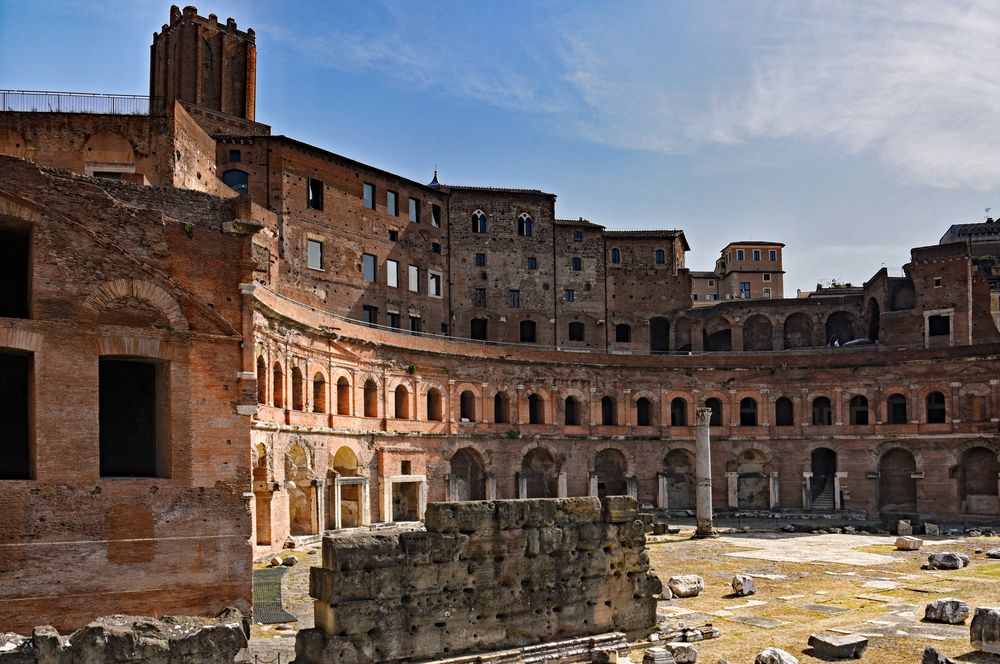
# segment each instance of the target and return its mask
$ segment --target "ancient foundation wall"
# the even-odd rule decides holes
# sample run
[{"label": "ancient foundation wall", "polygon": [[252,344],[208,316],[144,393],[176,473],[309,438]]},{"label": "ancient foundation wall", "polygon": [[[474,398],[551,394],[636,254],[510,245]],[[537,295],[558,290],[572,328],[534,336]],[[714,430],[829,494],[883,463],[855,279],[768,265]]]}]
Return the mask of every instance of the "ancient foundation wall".
[{"label": "ancient foundation wall", "polygon": [[468,651],[513,647],[573,636],[644,629],[655,623],[655,597],[662,585],[649,569],[644,536],[635,499],[623,496],[604,498],[578,498],[455,502],[428,505],[425,530],[398,528],[379,533],[327,536],[323,542],[323,566],[311,568],[311,593],[315,601],[316,628],[298,632],[296,663],[393,661],[446,656]]}]

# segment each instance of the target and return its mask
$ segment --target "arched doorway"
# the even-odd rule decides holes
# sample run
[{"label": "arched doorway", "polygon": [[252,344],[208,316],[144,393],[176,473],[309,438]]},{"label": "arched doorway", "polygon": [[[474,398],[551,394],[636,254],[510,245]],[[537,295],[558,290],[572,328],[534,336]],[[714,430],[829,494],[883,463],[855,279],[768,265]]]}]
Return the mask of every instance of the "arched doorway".
[{"label": "arched doorway", "polygon": [[290,535],[297,536],[315,534],[319,531],[316,521],[316,499],[315,490],[309,477],[309,455],[300,443],[293,443],[285,455],[285,484],[288,494]]},{"label": "arched doorway", "polygon": [[627,495],[627,488],[625,475],[626,465],[625,456],[618,450],[609,448],[600,451],[596,456],[594,465],[597,482],[598,498],[612,495]]},{"label": "arched doorway", "polygon": [[977,446],[966,450],[962,455],[958,471],[960,508],[961,513],[995,515],[1000,514],[1000,499],[998,499],[998,474],[1000,467],[995,453],[985,447]]},{"label": "arched doorway", "polygon": [[805,314],[797,312],[790,315],[785,319],[783,327],[783,344],[785,349],[791,349],[812,346],[812,333],[813,327],[811,319]]},{"label": "arched doorway", "polygon": [[664,459],[664,472],[667,483],[667,504],[670,509],[693,509],[695,505],[695,492],[696,488],[695,469],[695,459],[693,454],[686,450],[676,449],[669,452]]},{"label": "arched doorway", "polygon": [[[331,529],[335,528],[335,514],[336,508],[334,496],[336,477],[355,477],[360,476],[357,457],[352,449],[346,446],[342,446],[338,449],[333,458],[332,476],[328,478],[327,519],[326,528]],[[360,486],[356,484],[345,484],[340,486],[340,504],[341,528],[358,527],[361,523],[361,509]]]},{"label": "arched doorway", "polygon": [[522,461],[521,472],[526,481],[526,493],[525,498],[553,498],[557,496],[558,471],[555,460],[550,452],[544,448],[535,448],[526,453]]},{"label": "arched doorway", "polygon": [[826,341],[828,345],[840,345],[856,338],[857,336],[855,332],[856,326],[855,318],[852,314],[842,311],[838,311],[831,314],[826,321],[825,327]]},{"label": "arched doorway", "polygon": [[812,477],[810,482],[811,492],[811,508],[818,510],[831,510],[835,508],[834,479],[837,469],[837,455],[833,450],[826,448],[815,448],[811,454],[811,469]]},{"label": "arched doorway", "polygon": [[761,451],[754,449],[742,452],[739,456],[737,462],[737,474],[738,478],[737,491],[737,507],[743,509],[769,509],[770,503],[769,480],[764,471],[766,459]]},{"label": "arched doorway", "polygon": [[767,317],[757,314],[749,317],[744,324],[743,329],[743,349],[749,351],[769,351],[773,349],[773,327],[771,322]]},{"label": "arched doorway", "polygon": [[449,499],[453,501],[480,500],[485,499],[485,478],[484,467],[478,452],[471,448],[461,448],[450,459],[449,488],[450,493]]},{"label": "arched doorway", "polygon": [[893,448],[882,455],[879,462],[879,482],[878,486],[879,494],[878,498],[879,510],[883,512],[902,512],[907,513],[916,511],[916,501],[917,488],[916,481],[912,476],[916,468],[916,463],[912,454],[907,450],[900,448]]},{"label": "arched doorway", "polygon": [[703,347],[705,351],[714,352],[728,352],[732,350],[732,332],[729,321],[720,317],[716,317],[706,322],[703,332]]}]

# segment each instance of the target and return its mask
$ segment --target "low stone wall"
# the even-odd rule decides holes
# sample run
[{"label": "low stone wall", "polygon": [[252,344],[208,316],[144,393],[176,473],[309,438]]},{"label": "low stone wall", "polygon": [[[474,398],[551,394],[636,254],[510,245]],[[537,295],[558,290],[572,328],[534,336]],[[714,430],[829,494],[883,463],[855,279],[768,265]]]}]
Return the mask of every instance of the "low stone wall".
[{"label": "low stone wall", "polygon": [[36,627],[31,637],[8,633],[0,633],[0,664],[100,664],[113,662],[117,664],[196,664],[233,662],[238,653],[248,645],[242,615],[237,609],[225,609],[215,619],[167,616],[160,619],[120,615],[101,617],[65,638],[50,626]]},{"label": "low stone wall", "polygon": [[655,596],[661,589],[660,581],[650,572],[643,530],[634,498],[617,496],[603,499],[581,498],[480,501],[428,504],[424,530],[390,530],[381,533],[337,534],[323,538],[322,567],[311,568],[311,594],[315,599],[316,628],[298,632],[296,664],[379,662],[450,656],[464,652],[515,647],[557,639],[616,631],[630,632],[655,625]]}]

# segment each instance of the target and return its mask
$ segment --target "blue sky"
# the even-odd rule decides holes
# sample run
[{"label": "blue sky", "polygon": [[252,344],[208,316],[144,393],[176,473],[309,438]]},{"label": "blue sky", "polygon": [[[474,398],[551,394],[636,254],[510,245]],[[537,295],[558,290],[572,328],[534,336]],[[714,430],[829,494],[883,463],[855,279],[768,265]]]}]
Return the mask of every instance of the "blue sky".
[{"label": "blue sky", "polygon": [[[738,239],[785,241],[786,296],[832,278],[860,284],[883,265],[896,269],[908,260],[908,248],[935,243],[950,224],[981,221],[988,206],[1000,213],[1000,5],[995,2],[628,2],[272,2],[230,0],[198,4],[199,10],[256,29],[258,49],[258,119],[283,133],[414,179],[428,182],[436,164],[445,183],[535,187],[557,194],[560,217],[585,217],[614,229],[683,228],[692,246],[688,267],[709,270],[723,244]],[[146,93],[150,35],[168,20],[168,2],[0,0],[0,88]]]}]

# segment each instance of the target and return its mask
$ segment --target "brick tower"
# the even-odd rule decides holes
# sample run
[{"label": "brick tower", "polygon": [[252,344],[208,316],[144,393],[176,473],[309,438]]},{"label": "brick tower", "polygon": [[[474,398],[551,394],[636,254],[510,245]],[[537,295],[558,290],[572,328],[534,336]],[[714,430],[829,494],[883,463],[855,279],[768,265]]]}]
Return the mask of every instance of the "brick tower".
[{"label": "brick tower", "polygon": [[247,120],[254,120],[256,61],[255,34],[253,30],[239,31],[235,19],[230,18],[222,25],[213,13],[206,18],[198,15],[197,7],[188,6],[181,10],[176,5],[171,7],[169,25],[164,25],[159,33],[154,33],[151,48],[150,75],[150,96],[164,98],[168,106],[175,100]]}]

